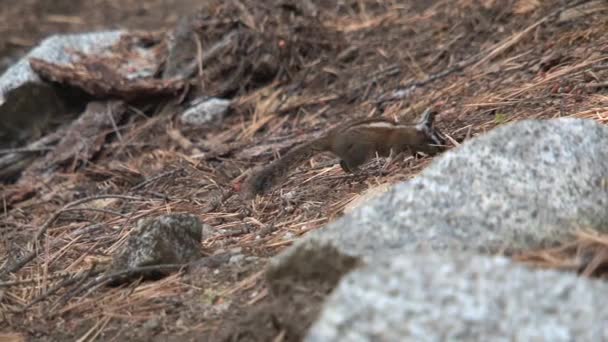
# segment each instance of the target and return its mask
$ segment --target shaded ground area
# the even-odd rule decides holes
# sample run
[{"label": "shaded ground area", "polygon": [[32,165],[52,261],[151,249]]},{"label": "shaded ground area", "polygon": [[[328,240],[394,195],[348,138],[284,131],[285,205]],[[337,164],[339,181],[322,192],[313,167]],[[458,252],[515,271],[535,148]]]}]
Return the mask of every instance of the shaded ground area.
[{"label": "shaded ground area", "polygon": [[[304,284],[298,298],[285,298],[265,286],[262,270],[268,258],[276,254],[300,236],[343,215],[345,208],[369,188],[411,179],[430,162],[430,158],[375,160],[356,175],[345,174],[332,156],[320,155],[295,170],[274,192],[248,203],[234,194],[244,172],[285,152],[288,148],[350,118],[380,115],[410,122],[429,105],[441,105],[437,123],[453,146],[507,122],[528,118],[577,117],[606,121],[608,61],[608,4],[601,0],[563,12],[563,1],[424,1],[396,2],[358,1],[244,1],[225,6],[222,2],[205,2],[202,18],[207,20],[202,43],[214,42],[232,22],[244,26],[237,55],[224,59],[230,70],[204,69],[204,93],[236,97],[229,116],[222,123],[198,129],[179,124],[174,112],[154,116],[153,109],[122,123],[94,160],[77,167],[56,172],[43,184],[3,185],[2,259],[24,254],[32,235],[54,212],[73,200],[102,195],[131,196],[91,200],[90,206],[98,210],[65,212],[53,223],[39,249],[40,255],[10,279],[0,303],[0,330],[40,340],[125,340],[208,340],[279,341],[298,340],[316,313],[316,305],[334,284]],[[209,257],[226,252],[245,255],[244,260],[223,260],[157,281],[118,288],[78,288],[79,283],[47,296],[46,292],[66,277],[107,263],[112,253],[121,247],[137,219],[170,212],[190,212],[212,227],[202,247]],[[193,1],[106,1],[54,2],[52,7],[41,0],[2,4],[0,32],[2,57],[11,58],[50,33],[121,27],[156,30],[173,25],[177,18],[201,5]],[[575,246],[550,251],[565,261],[580,252]],[[520,257],[525,261],[543,261],[548,253]],[[280,67],[259,74],[273,77],[251,77],[268,65]],[[35,196],[13,196],[35,187]],[[227,84],[220,75],[232,76]],[[42,301],[28,307],[38,297]]]}]

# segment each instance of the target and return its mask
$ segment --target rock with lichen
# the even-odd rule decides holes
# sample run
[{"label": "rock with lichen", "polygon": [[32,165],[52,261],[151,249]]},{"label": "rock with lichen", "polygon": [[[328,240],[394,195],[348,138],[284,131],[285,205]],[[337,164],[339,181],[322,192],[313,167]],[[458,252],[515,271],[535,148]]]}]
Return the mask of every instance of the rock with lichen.
[{"label": "rock with lichen", "polygon": [[[115,272],[148,266],[185,264],[196,260],[202,257],[200,246],[203,227],[198,217],[190,214],[170,214],[140,221],[136,229],[130,235],[123,250],[113,258],[111,270]],[[159,278],[167,274],[166,270],[159,269],[130,275],[131,276],[142,276],[146,278]]]}]

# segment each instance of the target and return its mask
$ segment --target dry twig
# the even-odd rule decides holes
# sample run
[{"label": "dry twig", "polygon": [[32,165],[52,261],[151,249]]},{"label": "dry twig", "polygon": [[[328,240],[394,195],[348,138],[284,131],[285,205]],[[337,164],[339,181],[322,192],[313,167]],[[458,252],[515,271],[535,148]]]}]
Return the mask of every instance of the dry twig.
[{"label": "dry twig", "polygon": [[67,209],[88,202],[101,199],[114,198],[129,200],[143,200],[143,198],[139,197],[120,195],[98,195],[77,200],[67,204],[62,208],[54,213],[36,232],[31,242],[32,250],[25,256],[18,261],[11,265],[6,264],[5,263],[0,271],[0,277],[9,273],[15,273],[36,257],[37,253],[35,246],[46,232],[52,223]]}]

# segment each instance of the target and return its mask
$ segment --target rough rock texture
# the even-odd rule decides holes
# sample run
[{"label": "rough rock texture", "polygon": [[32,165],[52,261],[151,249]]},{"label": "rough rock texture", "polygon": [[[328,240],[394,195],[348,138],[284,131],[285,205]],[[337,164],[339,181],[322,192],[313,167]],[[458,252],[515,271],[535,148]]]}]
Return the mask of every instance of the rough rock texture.
[{"label": "rough rock texture", "polygon": [[61,64],[68,64],[78,57],[72,53],[77,52],[85,54],[92,54],[104,50],[118,42],[119,38],[125,32],[121,31],[109,31],[104,32],[80,34],[60,35],[55,35],[45,39],[35,48],[17,63],[9,68],[0,78],[0,98],[8,91],[18,87],[25,83],[32,82],[39,82],[40,80],[37,75],[33,72],[29,65],[28,59],[33,57],[42,59],[46,61]]},{"label": "rough rock texture", "polygon": [[408,254],[376,262],[346,276],[326,302],[320,317],[310,330],[305,341],[482,341],[608,341],[608,308],[603,302],[608,284],[554,271],[533,270],[512,263],[505,258],[449,253],[444,255]]},{"label": "rough rock texture", "polygon": [[116,270],[124,270],[132,268],[155,265],[172,264],[182,264],[197,260],[202,256],[200,249],[203,227],[197,216],[186,214],[170,214],[141,221],[138,226],[130,235],[126,245],[122,252],[115,256],[111,269]]},{"label": "rough rock texture", "polygon": [[591,120],[561,118],[547,121],[527,120],[498,128],[480,137],[471,140],[439,157],[418,176],[409,182],[403,183],[323,229],[314,232],[274,259],[268,273],[271,282],[277,279],[300,277],[329,277],[330,282],[348,270],[352,258],[368,261],[381,255],[424,249],[439,250],[474,250],[482,253],[535,248],[558,242],[578,228],[605,230],[608,226],[608,128]]},{"label": "rough rock texture", "polygon": [[33,125],[43,128],[51,115],[64,112],[64,105],[55,88],[45,84],[31,68],[28,59],[33,57],[59,64],[68,64],[78,57],[72,52],[78,52],[86,54],[90,54],[102,51],[117,42],[123,33],[122,31],[105,32],[71,35],[60,35],[52,36],[44,40],[17,63],[9,68],[0,77],[0,141],[17,142],[27,140],[29,136],[22,136],[31,130],[26,128]]},{"label": "rough rock texture", "polygon": [[195,28],[193,21],[188,17],[182,17],[176,24],[173,30],[167,33],[168,53],[167,58],[163,72],[162,79],[179,78],[188,78],[194,69],[193,61],[195,61],[197,54],[197,50]]},{"label": "rough rock texture", "polygon": [[182,123],[196,126],[200,126],[221,120],[227,111],[231,101],[218,98],[208,98],[205,97],[194,100],[191,107],[183,112],[180,119]]}]

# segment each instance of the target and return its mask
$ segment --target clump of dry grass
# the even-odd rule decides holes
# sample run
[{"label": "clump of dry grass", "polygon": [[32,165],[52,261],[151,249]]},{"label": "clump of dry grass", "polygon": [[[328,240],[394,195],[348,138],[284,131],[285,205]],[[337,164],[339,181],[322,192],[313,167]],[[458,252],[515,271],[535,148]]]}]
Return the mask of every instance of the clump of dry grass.
[{"label": "clump of dry grass", "polygon": [[522,252],[513,256],[513,260],[532,266],[553,269],[575,272],[586,277],[590,277],[605,278],[608,274],[608,235],[599,233],[592,231],[578,231],[575,235],[571,242],[565,243],[559,246],[546,249]]}]

